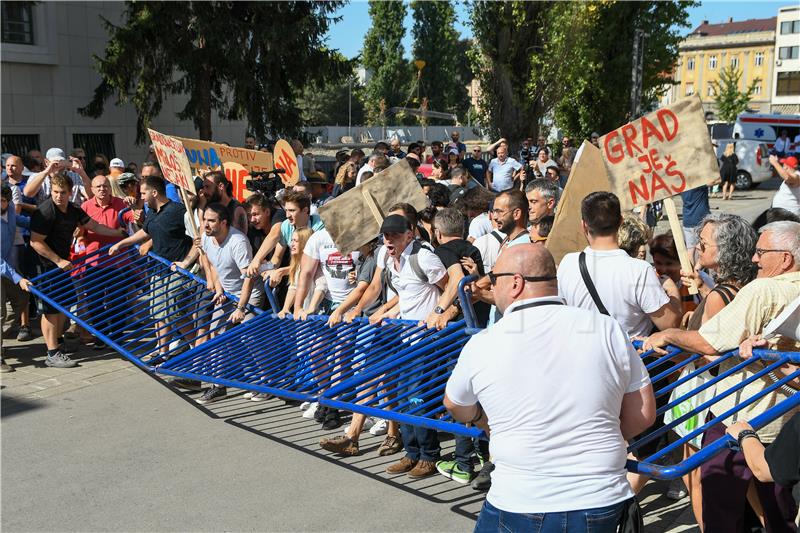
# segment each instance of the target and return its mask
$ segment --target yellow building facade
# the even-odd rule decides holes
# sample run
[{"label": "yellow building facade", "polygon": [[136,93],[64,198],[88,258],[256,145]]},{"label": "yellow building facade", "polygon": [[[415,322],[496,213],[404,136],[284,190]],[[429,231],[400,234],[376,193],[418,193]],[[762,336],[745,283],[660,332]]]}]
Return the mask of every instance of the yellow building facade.
[{"label": "yellow building facade", "polygon": [[726,23],[710,24],[706,20],[685,38],[679,47],[680,56],[675,75],[680,84],[674,87],[676,100],[694,94],[699,94],[703,102],[704,109],[711,113],[715,113],[715,85],[723,68],[734,65],[742,74],[740,81],[740,90],[744,91],[755,81],[755,91],[748,107],[754,111],[766,113],[770,112],[770,100],[772,94],[776,17],[767,19],[754,19],[736,22],[730,20]]}]

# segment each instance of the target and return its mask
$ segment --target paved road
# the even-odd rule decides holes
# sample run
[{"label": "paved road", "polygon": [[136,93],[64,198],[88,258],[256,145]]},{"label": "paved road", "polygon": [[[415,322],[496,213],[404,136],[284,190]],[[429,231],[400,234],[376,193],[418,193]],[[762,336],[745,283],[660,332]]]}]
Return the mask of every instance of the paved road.
[{"label": "paved road", "polygon": [[[8,342],[8,360],[18,371],[1,376],[2,393],[2,530],[9,531],[470,531],[484,496],[438,476],[418,481],[382,473],[394,459],[375,456],[380,438],[362,437],[363,456],[342,460],[319,449],[316,443],[323,434],[316,424],[300,418],[298,410],[277,400],[261,403],[248,402],[237,394],[203,409],[188,396],[178,393],[114,354],[83,349],[77,354],[82,366],[67,371],[43,367],[44,346],[40,337],[27,344]],[[674,503],[664,497],[667,483],[649,483],[642,495],[648,532],[695,530],[686,499]],[[712,201],[712,205],[753,218],[769,205],[772,191],[760,188],[729,202]]]}]

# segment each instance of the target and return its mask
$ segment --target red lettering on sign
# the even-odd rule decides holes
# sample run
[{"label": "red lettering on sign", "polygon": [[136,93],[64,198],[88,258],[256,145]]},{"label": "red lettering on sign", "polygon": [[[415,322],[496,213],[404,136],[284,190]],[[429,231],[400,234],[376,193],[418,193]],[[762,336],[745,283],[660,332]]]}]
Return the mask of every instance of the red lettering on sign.
[{"label": "red lettering on sign", "polygon": [[295,158],[290,157],[286,152],[281,152],[276,163],[276,167],[281,168],[285,170],[287,175],[293,175],[294,171],[297,166],[297,162]]},{"label": "red lettering on sign", "polygon": [[678,177],[680,181],[680,187],[674,187],[676,186],[671,187],[674,193],[679,193],[685,190],[686,186],[686,181],[685,177],[681,171],[675,168],[678,163],[670,158],[672,156],[667,156],[666,158],[668,162],[666,168],[666,175],[670,177]]},{"label": "red lettering on sign", "polygon": [[642,149],[637,146],[634,141],[637,136],[636,127],[632,124],[628,124],[622,127],[621,131],[629,157],[634,157],[633,148],[638,152],[642,152]]},{"label": "red lettering on sign", "polygon": [[655,137],[661,142],[665,141],[657,129],[650,121],[645,118],[641,118],[642,134],[642,144],[645,149],[649,147],[649,141],[650,137]]},{"label": "red lettering on sign", "polygon": [[662,130],[667,141],[672,141],[675,137],[678,131],[679,125],[677,116],[670,109],[660,109],[656,114]]},{"label": "red lettering on sign", "polygon": [[614,131],[605,136],[604,141],[604,148],[608,161],[613,164],[616,164],[620,162],[624,159],[624,152],[622,144],[618,141],[612,145],[611,142],[619,136],[618,131]]},{"label": "red lettering on sign", "polygon": [[635,206],[639,204],[638,196],[642,196],[642,199],[645,203],[649,201],[650,197],[646,177],[641,174],[640,179],[641,188],[637,186],[635,180],[629,180],[629,189],[631,196],[632,201]]},{"label": "red lettering on sign", "polygon": [[655,198],[657,191],[662,189],[668,193],[669,193],[669,189],[666,184],[663,180],[659,175],[659,174],[654,172],[651,177],[651,197]]}]

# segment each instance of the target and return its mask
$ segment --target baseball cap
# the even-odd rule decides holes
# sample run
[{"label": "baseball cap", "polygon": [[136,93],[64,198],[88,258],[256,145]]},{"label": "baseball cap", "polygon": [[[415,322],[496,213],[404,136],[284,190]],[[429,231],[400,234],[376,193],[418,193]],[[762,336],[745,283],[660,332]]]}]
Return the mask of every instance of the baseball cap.
[{"label": "baseball cap", "polygon": [[115,158],[111,160],[109,164],[109,168],[125,168],[125,165],[123,161],[119,158]]},{"label": "baseball cap", "polygon": [[394,215],[390,215],[383,220],[380,230],[381,234],[392,233],[403,233],[412,229],[410,223],[407,218],[401,215],[395,214]]},{"label": "baseball cap", "polygon": [[129,172],[121,173],[117,178],[118,183],[121,185],[125,184],[129,182],[138,182],[138,178],[134,174]]},{"label": "baseball cap", "polygon": [[54,147],[47,150],[45,158],[49,161],[63,161],[67,159],[63,150],[59,148]]},{"label": "baseball cap", "polygon": [[796,169],[798,166],[798,161],[797,157],[793,156],[790,156],[779,160],[780,164],[785,164],[791,167]]}]

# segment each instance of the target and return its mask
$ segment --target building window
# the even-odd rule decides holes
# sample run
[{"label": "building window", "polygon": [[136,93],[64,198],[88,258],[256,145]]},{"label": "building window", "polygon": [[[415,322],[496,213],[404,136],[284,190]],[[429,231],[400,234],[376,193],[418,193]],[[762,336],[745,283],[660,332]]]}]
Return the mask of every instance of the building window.
[{"label": "building window", "polygon": [[33,2],[13,1],[5,1],[1,4],[0,17],[2,20],[2,43],[34,45],[33,22]]},{"label": "building window", "polygon": [[796,96],[800,95],[800,71],[793,72],[777,72],[776,96]]},{"label": "building window", "polygon": [[800,57],[798,53],[800,50],[800,46],[793,46],[789,47],[779,47],[779,59],[796,59]]},{"label": "building window", "polygon": [[764,56],[763,52],[757,52],[755,55],[755,66],[760,66],[762,65],[764,60]]},{"label": "building window", "polygon": [[20,156],[24,156],[31,150],[40,150],[39,134],[26,134],[16,135],[12,134],[8,135],[3,133],[1,142],[2,146],[2,152]]},{"label": "building window", "polygon": [[756,95],[760,95],[761,93],[761,84],[759,81],[758,83],[754,85],[754,89],[753,94]]},{"label": "building window", "polygon": [[786,21],[781,23],[781,27],[780,32],[782,34],[793,34],[800,33],[800,20],[796,20],[794,21]]},{"label": "building window", "polygon": [[[87,156],[87,161],[92,162],[96,154],[103,154],[109,159],[115,157],[116,152],[114,142],[114,134],[73,134],[73,148],[83,148]],[[86,172],[91,175],[90,168]]]},{"label": "building window", "polygon": [[713,55],[709,57],[709,69],[711,70],[715,70],[717,66],[717,55]]},{"label": "building window", "polygon": [[694,57],[691,57],[687,59],[687,70],[689,71],[693,71],[695,67],[695,61]]},{"label": "building window", "polygon": [[693,83],[688,83],[686,84],[685,95],[688,96],[693,95],[694,93],[694,87]]},{"label": "building window", "polygon": [[730,62],[730,66],[733,68],[738,68],[739,66],[739,60],[738,56],[733,56],[735,57],[731,57]]},{"label": "building window", "polygon": [[707,90],[707,96],[714,96],[715,94],[714,86],[712,83],[708,83]]}]

